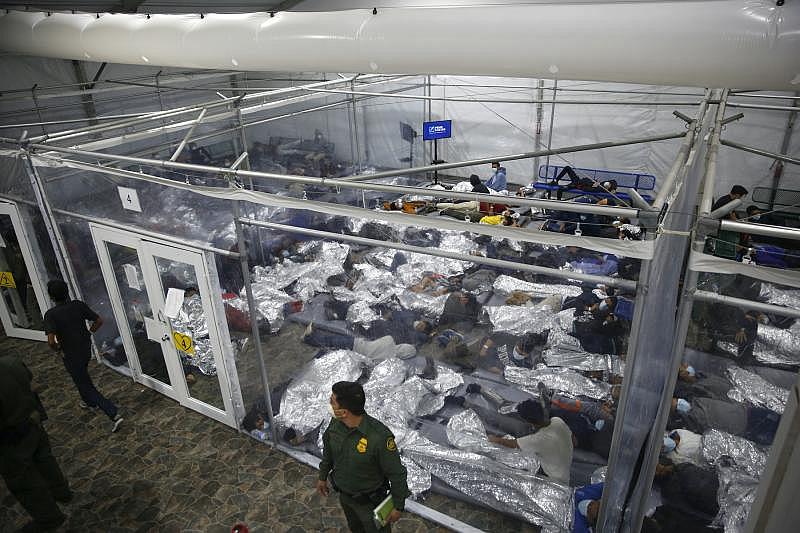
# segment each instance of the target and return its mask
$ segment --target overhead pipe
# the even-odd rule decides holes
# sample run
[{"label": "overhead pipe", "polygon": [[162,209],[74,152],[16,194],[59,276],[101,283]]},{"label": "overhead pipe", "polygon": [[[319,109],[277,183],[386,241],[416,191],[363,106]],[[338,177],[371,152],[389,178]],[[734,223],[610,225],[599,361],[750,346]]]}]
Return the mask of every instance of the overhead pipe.
[{"label": "overhead pipe", "polygon": [[546,156],[615,147],[674,139],[686,136],[686,132],[675,133],[620,141],[611,141],[560,148],[524,152],[516,154],[498,155],[458,162],[430,165],[405,169],[401,172],[394,170],[347,177],[340,180],[344,181],[369,181],[387,177],[392,177],[400,175],[416,174],[486,164],[496,161],[508,161],[533,158],[539,156]]},{"label": "overhead pipe", "polygon": [[[325,97],[325,94],[310,93],[297,96],[292,96],[281,99],[252,104],[235,110],[230,109],[205,117],[204,122],[210,122],[219,121],[231,118],[238,118],[240,114],[249,114],[288,106],[294,104]],[[189,127],[196,122],[192,119],[180,122],[168,124],[164,126],[150,128],[144,131],[140,131],[107,138],[75,146],[86,149],[102,149],[128,142],[154,137],[162,133],[178,131]],[[246,96],[230,98],[222,101],[217,101],[207,105],[208,108],[224,105],[228,106],[236,101],[246,100]],[[389,82],[393,79],[384,79],[363,85],[374,85]],[[258,120],[244,125],[259,124]]]},{"label": "overhead pipe", "polygon": [[344,80],[336,80],[321,82],[295,87],[290,87],[241,96],[225,97],[221,100],[217,100],[195,104],[163,111],[148,113],[139,118],[119,121],[102,125],[82,128],[53,133],[47,136],[32,137],[31,142],[40,142],[44,140],[63,140],[123,127],[128,127],[146,122],[158,120],[178,115],[185,114],[204,108],[210,109],[228,105],[237,100],[247,100],[257,98],[265,98],[308,89],[325,84],[340,83]]},{"label": "overhead pipe", "polygon": [[708,232],[712,233],[719,230],[750,234],[767,236],[775,238],[795,240],[800,242],[800,229],[787,227],[736,221],[730,220],[718,220],[704,217],[699,219],[700,225],[705,228]]},{"label": "overhead pipe", "polygon": [[800,159],[794,158],[781,154],[761,149],[722,139],[721,144],[729,147],[767,157],[780,161],[796,165],[800,165]]},{"label": "overhead pipe", "polygon": [[769,313],[787,317],[800,318],[800,309],[791,308],[765,303],[738,298],[707,291],[697,290],[694,295],[695,300],[718,303],[721,303],[737,307],[742,309],[759,311],[765,313]]},{"label": "overhead pipe", "polygon": [[[252,71],[280,71],[439,74],[547,78],[626,82],[670,86],[715,87],[754,87],[771,90],[794,90],[800,82],[800,10],[771,0],[567,3],[484,6],[382,8],[316,12],[283,11],[278,13],[153,15],[135,14],[54,13],[10,11],[0,14],[0,49],[20,54],[114,63]],[[487,26],[504,29],[489,39],[475,39]],[[420,37],[410,39],[409,28]]]}]

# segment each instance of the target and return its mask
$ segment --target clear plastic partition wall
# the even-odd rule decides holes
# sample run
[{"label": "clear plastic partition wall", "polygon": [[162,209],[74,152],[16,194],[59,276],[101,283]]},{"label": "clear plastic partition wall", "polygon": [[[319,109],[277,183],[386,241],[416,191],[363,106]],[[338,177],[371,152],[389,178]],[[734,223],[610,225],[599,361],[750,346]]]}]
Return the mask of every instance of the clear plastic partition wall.
[{"label": "clear plastic partition wall", "polygon": [[797,319],[800,314],[800,288],[761,281],[758,276],[700,272],[680,365],[677,373],[661,451],[651,493],[658,506],[651,509],[645,521],[682,523],[692,527],[719,527],[728,532],[744,532],[791,389],[797,382],[800,352],[797,342]]},{"label": "clear plastic partition wall", "polygon": [[[603,478],[611,443],[634,306],[633,286],[639,266],[639,260],[572,247],[547,245],[481,234],[483,224],[474,225],[478,233],[435,228],[435,216],[415,226],[413,214],[402,224],[326,215],[303,210],[287,210],[245,224],[259,229],[255,242],[251,230],[252,290],[270,387],[274,429],[279,445],[320,458],[321,436],[329,422],[328,403],[332,384],[340,380],[361,381],[367,394],[367,412],[386,423],[396,436],[414,497],[446,512],[450,510],[441,495],[499,511],[530,523],[567,531],[572,520],[572,489]],[[558,457],[538,457],[531,437],[535,413],[545,413],[562,439]],[[249,405],[243,428],[259,438],[268,438],[268,411],[258,402]],[[255,381],[257,369],[240,367],[240,382]],[[608,284],[570,279],[570,273],[608,279]]]}]

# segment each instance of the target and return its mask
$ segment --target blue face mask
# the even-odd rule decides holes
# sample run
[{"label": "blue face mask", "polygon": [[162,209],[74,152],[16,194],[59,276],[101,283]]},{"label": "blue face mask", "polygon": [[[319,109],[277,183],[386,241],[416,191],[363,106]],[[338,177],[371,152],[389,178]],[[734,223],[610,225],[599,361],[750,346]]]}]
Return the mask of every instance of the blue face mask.
[{"label": "blue face mask", "polygon": [[662,449],[664,453],[669,453],[675,450],[676,446],[677,446],[674,440],[669,437],[664,437],[663,442],[663,447]]},{"label": "blue face mask", "polygon": [[600,312],[607,312],[609,307],[608,304],[605,300],[600,303],[598,308]]},{"label": "blue face mask", "polygon": [[686,400],[681,398],[677,400],[677,403],[676,408],[678,412],[685,413],[689,412],[691,408],[691,404]]}]

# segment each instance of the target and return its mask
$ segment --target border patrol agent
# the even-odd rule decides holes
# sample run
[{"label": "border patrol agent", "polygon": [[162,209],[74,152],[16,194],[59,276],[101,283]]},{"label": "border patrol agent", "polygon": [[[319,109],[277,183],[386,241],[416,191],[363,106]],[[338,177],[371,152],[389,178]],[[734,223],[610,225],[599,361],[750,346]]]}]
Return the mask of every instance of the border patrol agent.
[{"label": "border patrol agent", "polygon": [[56,528],[66,520],[56,502],[69,502],[72,498],[72,494],[60,468],[52,454],[47,434],[41,425],[37,398],[31,389],[32,374],[20,360],[12,356],[0,356],[0,472],[10,491],[33,519],[21,531],[49,531]]},{"label": "border patrol agent", "polygon": [[[384,424],[364,412],[365,398],[363,388],[358,383],[342,381],[333,385],[330,403],[333,417],[323,436],[323,458],[321,462],[317,487],[318,492],[325,497],[329,494],[327,482],[329,475],[334,489],[340,493],[340,502],[351,531],[356,533],[367,532],[390,532],[390,524],[396,522],[404,509],[405,499],[411,494],[408,489],[406,468],[402,465],[393,434]],[[373,509],[384,500],[391,493],[394,509],[389,516],[385,528],[378,529],[373,518]]]}]

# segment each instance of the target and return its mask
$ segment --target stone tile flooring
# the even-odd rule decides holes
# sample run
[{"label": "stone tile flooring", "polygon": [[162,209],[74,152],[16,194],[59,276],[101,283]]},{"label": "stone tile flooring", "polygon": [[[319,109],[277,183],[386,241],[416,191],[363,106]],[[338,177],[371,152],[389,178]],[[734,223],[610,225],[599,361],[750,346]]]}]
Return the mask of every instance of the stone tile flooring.
[{"label": "stone tile flooring", "polygon": [[[23,358],[32,371],[50,419],[45,423],[55,454],[76,496],[64,509],[69,518],[59,531],[144,532],[229,532],[235,522],[246,522],[253,532],[309,532],[346,530],[346,523],[335,498],[320,499],[314,491],[316,471],[252,439],[186,408],[106,367],[90,362],[90,372],[102,393],[118,404],[126,420],[117,434],[110,434],[110,422],[101,411],[83,410],[78,406],[79,397],[60,361],[43,343],[7,338],[0,331],[0,353],[13,353]],[[431,495],[426,504],[488,531],[534,531],[538,529],[500,514]],[[0,482],[0,532],[12,532],[28,521],[28,516]],[[446,531],[408,512],[393,530],[400,532]]]}]

